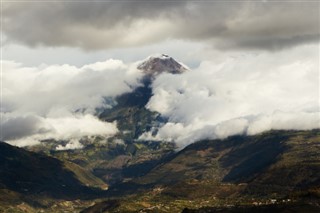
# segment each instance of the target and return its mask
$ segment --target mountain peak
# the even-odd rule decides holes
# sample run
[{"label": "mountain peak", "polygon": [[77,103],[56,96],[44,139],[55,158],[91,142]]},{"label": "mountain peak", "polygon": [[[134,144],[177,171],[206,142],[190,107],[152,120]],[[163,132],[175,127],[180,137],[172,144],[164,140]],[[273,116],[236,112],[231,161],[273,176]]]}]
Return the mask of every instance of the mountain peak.
[{"label": "mountain peak", "polygon": [[170,73],[173,74],[180,74],[188,70],[189,69],[168,55],[166,54],[154,54],[145,59],[141,64],[139,64],[137,68],[143,71],[147,76],[154,77],[164,72]]}]

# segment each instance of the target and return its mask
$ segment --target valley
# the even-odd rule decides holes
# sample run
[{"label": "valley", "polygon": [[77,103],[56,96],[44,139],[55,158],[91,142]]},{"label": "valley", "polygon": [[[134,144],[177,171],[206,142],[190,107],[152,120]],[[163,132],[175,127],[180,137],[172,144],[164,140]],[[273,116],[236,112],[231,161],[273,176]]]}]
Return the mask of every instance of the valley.
[{"label": "valley", "polygon": [[[235,136],[222,140],[201,141],[193,144],[178,152],[168,153],[166,158],[160,158],[164,155],[152,150],[134,153],[121,153],[128,160],[121,161],[118,156],[105,159],[99,155],[100,159],[96,161],[119,167],[99,172],[106,174],[122,177],[108,183],[108,190],[102,190],[103,185],[108,181],[101,175],[93,176],[95,169],[84,166],[82,171],[80,165],[73,163],[65,168],[74,173],[74,177],[92,189],[78,186],[76,192],[71,185],[66,187],[67,191],[62,189],[46,182],[51,187],[42,189],[32,188],[27,192],[18,190],[29,186],[29,182],[22,182],[18,188],[10,188],[10,184],[1,178],[2,192],[6,191],[3,197],[8,197],[6,203],[12,205],[22,205],[14,200],[19,196],[27,196],[30,203],[26,204],[32,209],[45,209],[52,212],[60,192],[68,197],[73,206],[83,207],[94,204],[96,209],[108,209],[108,212],[164,212],[198,212],[194,209],[226,208],[231,209],[236,206],[243,208],[251,208],[258,206],[266,207],[283,209],[282,205],[300,205],[304,208],[317,209],[320,195],[319,186],[320,178],[320,159],[318,154],[320,150],[320,133],[318,129],[312,131],[273,131],[254,136]],[[62,151],[68,154],[54,156],[65,162],[72,161],[67,157],[75,155],[72,151]],[[40,192],[47,195],[49,201],[42,202],[36,200],[48,200],[38,194]],[[145,157],[147,152],[151,159],[145,159],[142,163],[137,159]],[[50,174],[46,176],[65,178],[58,173]],[[113,200],[118,204],[109,206],[109,202]],[[59,208],[73,212],[67,206]],[[31,181],[41,181],[41,173],[38,178]],[[36,201],[41,203],[38,207],[33,206]],[[30,154],[37,158],[42,156],[37,154]],[[242,209],[233,211],[241,213]],[[63,184],[63,178],[58,182]],[[76,172],[75,168],[79,168],[80,171]],[[93,212],[89,208],[86,212]],[[20,150],[23,154],[27,151]],[[144,170],[139,170],[140,165]],[[2,165],[1,171],[5,171]],[[16,198],[10,201],[10,197]],[[35,169],[39,170],[39,165]],[[72,181],[74,185],[77,181]],[[13,178],[12,182],[16,184]],[[49,164],[42,160],[43,163]],[[82,152],[86,152],[85,148]]]},{"label": "valley", "polygon": [[[167,55],[157,57],[150,57],[138,67],[145,73],[140,85],[131,91],[118,96],[111,100],[114,105],[110,108],[98,108],[95,115],[103,122],[116,123],[119,131],[111,137],[104,137],[100,135],[82,137],[79,141],[82,147],[70,149],[66,147],[71,141],[52,138],[43,140],[39,144],[18,148],[1,141],[0,146],[0,212],[81,212],[85,213],[106,212],[171,212],[271,212],[320,212],[320,130],[271,130],[253,135],[237,134],[220,139],[209,139],[196,141],[184,147],[169,141],[141,139],[141,135],[147,132],[154,136],[169,122],[169,118],[150,110],[146,106],[153,95],[152,84],[155,78],[164,71],[176,75],[190,71]],[[104,101],[111,101],[107,97]]]}]

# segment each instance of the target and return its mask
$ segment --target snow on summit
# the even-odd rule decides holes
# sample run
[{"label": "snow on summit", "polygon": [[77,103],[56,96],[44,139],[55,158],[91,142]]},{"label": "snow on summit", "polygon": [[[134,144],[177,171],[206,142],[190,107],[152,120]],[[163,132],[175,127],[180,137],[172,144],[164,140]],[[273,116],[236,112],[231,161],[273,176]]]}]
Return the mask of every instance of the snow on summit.
[{"label": "snow on summit", "polygon": [[138,69],[143,71],[146,75],[155,77],[155,76],[160,74],[164,72],[167,72],[173,74],[180,74],[188,70],[189,69],[171,57],[165,54],[155,54],[146,58],[142,63],[138,65]]}]

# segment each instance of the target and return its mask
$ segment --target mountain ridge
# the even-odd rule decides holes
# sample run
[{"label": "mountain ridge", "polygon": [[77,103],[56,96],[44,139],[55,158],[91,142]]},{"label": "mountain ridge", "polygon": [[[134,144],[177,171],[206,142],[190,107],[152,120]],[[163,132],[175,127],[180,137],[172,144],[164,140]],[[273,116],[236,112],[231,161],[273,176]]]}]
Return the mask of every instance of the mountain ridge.
[{"label": "mountain ridge", "polygon": [[[320,158],[318,154],[320,150],[320,133],[318,129],[307,131],[271,131],[253,136],[234,136],[221,140],[208,140],[200,141],[190,145],[155,167],[146,174],[129,182],[111,187],[110,191],[122,196],[119,190],[128,196],[134,196],[129,200],[122,200],[120,205],[114,212],[120,211],[127,212],[130,208],[141,209],[148,212],[148,208],[144,206],[146,202],[158,212],[181,212],[184,208],[195,209],[189,212],[203,212],[211,212],[209,205],[213,211],[222,208],[235,208],[233,212],[243,212],[267,209],[267,210],[278,209],[283,210],[298,207],[308,212],[308,209],[319,209],[318,202],[320,198]],[[262,208],[253,208],[259,204]],[[164,210],[165,205],[170,211]]]},{"label": "mountain ridge", "polygon": [[[72,150],[56,150],[57,144],[67,141],[47,140],[36,146],[25,148],[33,152],[0,143],[0,191],[4,192],[4,196],[12,197],[15,206],[19,200],[25,200],[25,195],[31,195],[30,200],[38,201],[37,194],[45,194],[53,205],[43,204],[42,208],[54,212],[58,209],[52,209],[59,199],[81,199],[61,208],[71,210],[74,206],[85,212],[179,212],[183,211],[200,212],[227,208],[231,205],[238,205],[245,211],[256,205],[277,205],[280,209],[289,205],[295,206],[297,202],[317,203],[320,199],[320,130],[273,130],[252,136],[236,135],[222,139],[197,141],[178,151],[176,144],[162,141],[139,140],[139,136],[145,132],[156,133],[168,120],[159,113],[148,110],[145,106],[153,95],[152,84],[161,73],[180,74],[190,70],[169,56],[163,54],[149,57],[138,65],[137,69],[144,73],[139,86],[127,93],[118,96],[111,100],[113,108],[99,109],[96,115],[101,121],[116,122],[119,131],[114,137],[106,138],[99,136],[81,138],[82,149]],[[39,176],[31,176],[37,172]]]},{"label": "mountain ridge", "polygon": [[[12,146],[4,142],[0,142],[0,188],[12,191],[25,195],[30,195],[35,196],[40,195],[55,198],[65,198],[90,196],[99,191],[86,186],[88,184],[93,184],[97,186],[104,183],[77,166],[70,163],[65,164],[65,163],[57,159],[41,154],[28,151],[24,149]],[[77,175],[81,175],[83,176],[82,180],[78,179]]]}]

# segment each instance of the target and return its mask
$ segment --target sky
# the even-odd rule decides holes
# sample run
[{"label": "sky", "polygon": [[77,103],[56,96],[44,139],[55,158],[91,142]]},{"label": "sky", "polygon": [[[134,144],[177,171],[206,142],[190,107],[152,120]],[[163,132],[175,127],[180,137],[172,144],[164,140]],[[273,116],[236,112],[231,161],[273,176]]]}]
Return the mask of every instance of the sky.
[{"label": "sky", "polygon": [[195,0],[191,1],[171,0],[69,1],[12,1],[6,0],[1,3],[1,77],[1,139],[19,146],[38,144],[40,140],[51,138],[70,140],[70,145],[58,149],[82,147],[76,140],[84,136],[102,135],[109,137],[117,133],[116,123],[105,123],[94,117],[94,108],[99,107],[110,107],[103,101],[103,97],[113,97],[130,91],[138,85],[142,74],[135,68],[139,62],[153,53],[166,53],[190,68],[189,72],[178,76],[163,74],[156,79],[153,85],[153,96],[147,106],[150,110],[159,112],[169,120],[154,137],[148,131],[139,138],[173,141],[182,146],[207,138],[223,138],[236,134],[255,134],[272,129],[311,129],[320,127],[319,92],[319,63],[320,5],[319,1],[307,0],[303,1],[285,0],[242,1],[238,0],[226,1]]}]

